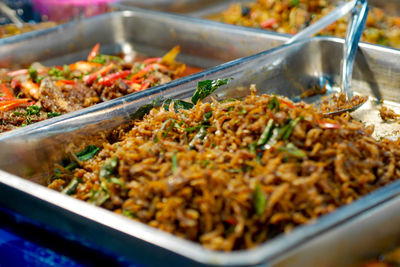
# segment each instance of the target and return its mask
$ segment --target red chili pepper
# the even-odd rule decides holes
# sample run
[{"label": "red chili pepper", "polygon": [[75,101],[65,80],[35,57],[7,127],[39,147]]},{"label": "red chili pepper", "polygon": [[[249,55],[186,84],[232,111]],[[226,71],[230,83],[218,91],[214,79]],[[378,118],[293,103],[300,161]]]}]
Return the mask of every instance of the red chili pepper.
[{"label": "red chili pepper", "polygon": [[161,61],[161,58],[160,57],[156,57],[154,58],[148,58],[143,61],[143,63],[148,64],[155,63]]},{"label": "red chili pepper", "polygon": [[0,84],[0,92],[2,97],[4,98],[8,98],[13,99],[14,97],[9,88],[4,84]]},{"label": "red chili pepper", "polygon": [[237,220],[235,218],[229,217],[231,218],[227,218],[225,221],[229,224],[232,225],[236,225],[237,224]]},{"label": "red chili pepper", "polygon": [[151,82],[150,81],[146,81],[140,86],[142,87],[138,90],[140,91],[145,90],[150,87]]},{"label": "red chili pepper", "polygon": [[327,122],[323,121],[318,121],[318,125],[322,128],[327,129],[337,129],[341,128],[341,125],[340,125],[336,123]]},{"label": "red chili pepper", "polygon": [[106,86],[111,86],[113,82],[114,82],[119,79],[123,79],[130,75],[131,73],[131,71],[129,70],[124,70],[126,71],[122,71],[111,74],[101,78],[98,81],[98,83],[103,85]]},{"label": "red chili pepper", "polygon": [[26,99],[16,99],[5,101],[0,102],[0,111],[7,111],[13,109],[22,105],[23,104],[27,104],[33,100],[29,99],[25,98]]},{"label": "red chili pepper", "polygon": [[292,102],[279,98],[279,102],[286,105],[290,108],[295,108],[295,106]]},{"label": "red chili pepper", "polygon": [[270,28],[279,22],[278,21],[276,18],[271,18],[269,19],[268,19],[260,23],[260,26],[263,28]]},{"label": "red chili pepper", "polygon": [[89,61],[95,58],[99,53],[100,44],[98,42],[93,48],[89,54],[87,60]]},{"label": "red chili pepper", "polygon": [[56,82],[56,86],[69,85],[76,85],[76,82],[73,80],[60,80]]},{"label": "red chili pepper", "polygon": [[138,78],[140,78],[144,76],[150,71],[154,70],[154,64],[151,64],[145,67],[135,74],[131,76],[130,80],[132,80],[132,81]]},{"label": "red chili pepper", "polygon": [[94,72],[94,73],[87,75],[83,77],[83,81],[88,85],[94,84],[93,83],[98,77],[99,76],[101,77],[114,68],[114,63],[110,63],[109,65],[105,66],[97,71]]}]

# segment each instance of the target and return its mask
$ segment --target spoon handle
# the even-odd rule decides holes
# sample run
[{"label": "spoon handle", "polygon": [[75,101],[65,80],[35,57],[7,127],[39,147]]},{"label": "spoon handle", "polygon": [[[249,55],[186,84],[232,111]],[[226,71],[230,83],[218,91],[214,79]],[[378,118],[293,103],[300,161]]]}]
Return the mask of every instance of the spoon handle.
[{"label": "spoon handle", "polygon": [[336,21],[348,13],[355,7],[357,0],[351,0],[340,5],[321,19],[302,30],[288,40],[287,43],[288,44],[306,39],[307,39],[312,35],[317,33]]},{"label": "spoon handle", "polygon": [[345,39],[343,54],[344,55],[341,68],[341,92],[345,94],[347,101],[351,99],[353,95],[353,91],[351,88],[351,81],[353,70],[354,63],[359,41],[362,35],[366,22],[368,14],[369,9],[367,0],[357,0],[350,17]]},{"label": "spoon handle", "polygon": [[0,12],[4,14],[15,24],[17,28],[22,28],[24,23],[17,15],[15,11],[2,2],[0,0]]}]

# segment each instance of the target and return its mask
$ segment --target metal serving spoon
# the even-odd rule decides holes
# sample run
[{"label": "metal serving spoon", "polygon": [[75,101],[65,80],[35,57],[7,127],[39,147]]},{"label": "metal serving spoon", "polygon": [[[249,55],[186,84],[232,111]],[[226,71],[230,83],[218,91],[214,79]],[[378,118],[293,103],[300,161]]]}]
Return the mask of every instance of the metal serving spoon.
[{"label": "metal serving spoon", "polygon": [[[343,51],[344,56],[341,67],[341,77],[340,92],[345,94],[346,97],[346,101],[350,101],[353,96],[353,91],[351,87],[351,82],[355,58],[359,42],[363,32],[366,22],[368,14],[369,9],[367,0],[357,0],[353,8],[347,29]],[[357,109],[362,106],[366,102],[363,102],[350,108],[324,113],[326,115],[337,115],[346,112],[351,112]]]}]

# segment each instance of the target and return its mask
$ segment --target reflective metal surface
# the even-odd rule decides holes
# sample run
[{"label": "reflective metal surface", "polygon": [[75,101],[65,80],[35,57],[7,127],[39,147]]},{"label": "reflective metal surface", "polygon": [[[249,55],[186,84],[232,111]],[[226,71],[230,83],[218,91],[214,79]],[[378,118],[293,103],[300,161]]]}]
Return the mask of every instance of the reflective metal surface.
[{"label": "reflective metal surface", "polygon": [[176,45],[181,45],[181,52],[177,59],[195,66],[208,68],[236,58],[250,55],[280,45],[286,38],[280,35],[273,34],[269,35],[262,35],[256,32],[248,32],[229,25],[222,27],[219,23],[209,22],[189,17],[143,10],[110,13],[65,24],[53,28],[27,33],[22,36],[15,36],[0,40],[0,66],[9,68],[25,66],[37,61],[46,64],[62,64],[84,59],[94,45],[98,42],[102,45],[102,51],[109,54],[130,53],[136,52],[158,57]]},{"label": "reflective metal surface", "polygon": [[[299,249],[306,248],[317,237],[334,229],[340,229],[342,224],[360,214],[400,194],[400,182],[396,182],[317,220],[316,224],[297,227],[291,234],[279,236],[252,250],[227,253],[206,250],[199,245],[176,237],[119,215],[48,189],[40,184],[44,182],[53,168],[53,163],[58,161],[70,150],[75,151],[88,144],[104,141],[103,134],[129,120],[143,104],[147,104],[158,98],[185,98],[191,96],[199,80],[230,77],[234,78],[230,84],[217,91],[215,97],[221,98],[246,96],[249,92],[248,84],[256,84],[260,93],[282,94],[291,97],[297,96],[306,89],[315,84],[324,84],[326,80],[338,83],[340,79],[339,70],[343,41],[336,38],[319,38],[288,45],[242,59],[236,60],[188,77],[132,95],[117,99],[35,125],[23,131],[18,129],[14,134],[0,134],[0,168],[8,172],[0,171],[0,205],[29,217],[45,226],[71,238],[78,238],[95,245],[100,248],[129,257],[146,264],[157,265],[232,265],[236,266],[264,264],[271,265],[288,263],[292,266],[298,264],[308,265],[315,258],[294,257]],[[400,83],[400,51],[362,44],[356,58],[353,83],[356,92],[374,97],[382,97],[396,105],[396,100],[400,99],[400,91],[398,87]],[[368,106],[369,110],[375,109],[370,102]],[[390,127],[400,127],[399,123]],[[359,111],[364,115],[369,112]],[[387,134],[387,129],[381,134]]]}]

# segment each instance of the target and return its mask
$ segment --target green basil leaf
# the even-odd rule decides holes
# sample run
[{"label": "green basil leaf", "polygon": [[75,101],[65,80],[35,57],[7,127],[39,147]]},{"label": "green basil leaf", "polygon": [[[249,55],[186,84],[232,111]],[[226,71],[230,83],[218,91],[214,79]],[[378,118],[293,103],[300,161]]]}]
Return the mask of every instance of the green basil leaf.
[{"label": "green basil leaf", "polygon": [[222,85],[226,85],[229,82],[230,78],[225,78],[227,79],[207,80],[206,80],[198,82],[197,88],[191,100],[193,104],[195,104],[200,101],[202,100],[211,94]]}]

